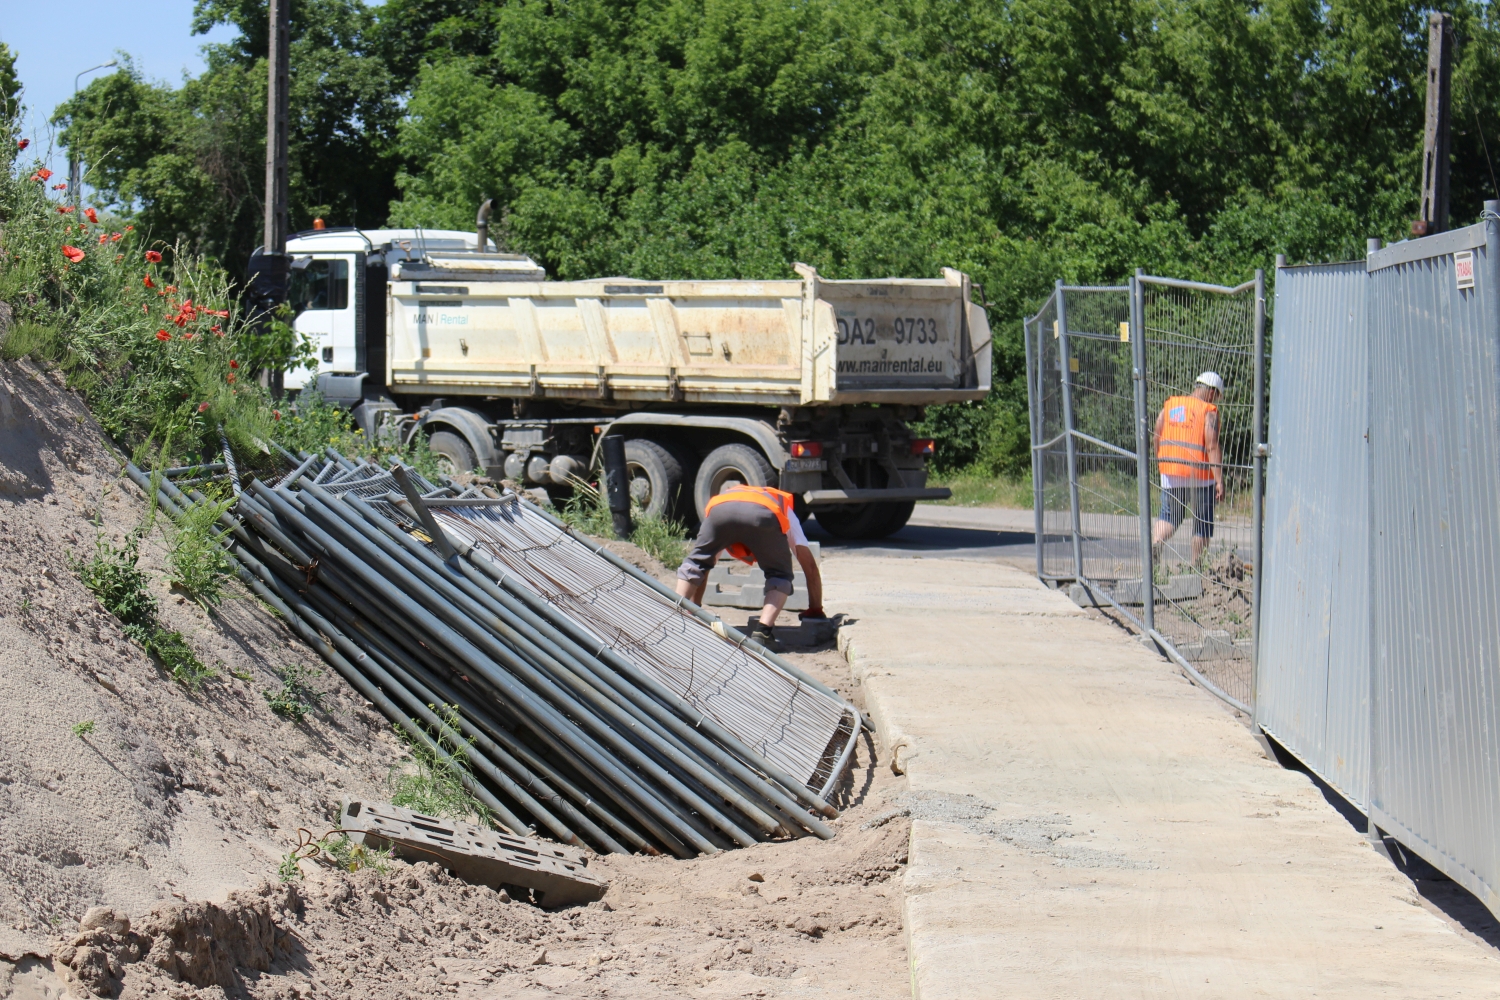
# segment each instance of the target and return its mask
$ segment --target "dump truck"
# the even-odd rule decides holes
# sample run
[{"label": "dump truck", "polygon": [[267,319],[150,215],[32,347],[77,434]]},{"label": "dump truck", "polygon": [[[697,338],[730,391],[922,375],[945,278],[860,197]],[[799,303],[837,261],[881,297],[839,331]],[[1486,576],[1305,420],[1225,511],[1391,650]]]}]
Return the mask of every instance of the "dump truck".
[{"label": "dump truck", "polygon": [[556,282],[526,256],[494,252],[486,234],[457,231],[323,229],[300,233],[287,243],[295,327],[313,342],[317,365],[285,374],[290,391],[316,384],[327,399],[347,405],[366,434],[409,441],[421,433],[442,464],[557,492],[567,491],[598,466],[598,443],[604,434],[624,435],[632,498],[646,514],[697,521],[711,497],[733,483],[776,486],[795,495],[798,507],[838,538],[877,538],[902,528],[917,501],[948,498],[949,490],[927,486],[927,462],[935,443],[909,430],[928,405],[983,399],[991,386],[990,331],[968,275],[946,268],[939,278],[830,281],[801,263],[786,280],[642,280],[624,277]]}]

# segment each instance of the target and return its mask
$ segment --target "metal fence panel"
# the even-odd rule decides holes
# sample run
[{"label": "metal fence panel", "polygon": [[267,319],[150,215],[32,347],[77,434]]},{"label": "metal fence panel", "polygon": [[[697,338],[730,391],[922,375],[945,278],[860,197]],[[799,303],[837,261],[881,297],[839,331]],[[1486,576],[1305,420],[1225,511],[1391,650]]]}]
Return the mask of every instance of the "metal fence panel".
[{"label": "metal fence panel", "polygon": [[1257,677],[1254,704],[1256,722],[1350,801],[1365,809],[1369,758],[1369,673],[1367,429],[1366,263],[1280,268],[1276,275],[1276,329],[1271,364],[1277,375],[1270,401],[1269,446]]},{"label": "metal fence panel", "polygon": [[1061,385],[1062,364],[1056,294],[1027,323],[1033,346],[1037,429],[1033,441],[1035,445],[1033,472],[1037,504],[1042,513],[1039,543],[1041,577],[1048,579],[1071,579],[1075,574],[1072,544],[1071,509],[1069,496],[1067,454]]},{"label": "metal fence panel", "polygon": [[1500,460],[1496,337],[1500,329],[1500,239],[1492,211],[1487,222],[1370,255],[1370,437],[1372,700],[1370,818],[1500,912],[1500,753]]},{"label": "metal fence panel", "polygon": [[[1199,373],[1217,371],[1226,384],[1218,404],[1224,497],[1213,504],[1211,538],[1196,552],[1199,518],[1206,514],[1191,497],[1202,489],[1191,488],[1176,495],[1187,499],[1181,525],[1156,550],[1154,570],[1159,593],[1155,609],[1155,628],[1194,669],[1243,708],[1251,702],[1253,669],[1253,564],[1255,557],[1255,429],[1257,373],[1256,298],[1254,283],[1232,290],[1142,276],[1147,416],[1154,423],[1168,397],[1190,394]],[[1152,453],[1150,492],[1154,528],[1164,509],[1159,465]]]}]

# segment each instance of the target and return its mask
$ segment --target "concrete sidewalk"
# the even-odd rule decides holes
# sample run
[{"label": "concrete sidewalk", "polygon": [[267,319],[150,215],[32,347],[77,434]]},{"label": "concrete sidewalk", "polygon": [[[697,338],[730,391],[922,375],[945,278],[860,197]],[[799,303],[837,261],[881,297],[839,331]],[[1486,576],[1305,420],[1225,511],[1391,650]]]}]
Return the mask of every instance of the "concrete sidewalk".
[{"label": "concrete sidewalk", "polygon": [[925,1000],[962,998],[1323,997],[1500,997],[1500,961],[1421,906],[1410,884],[1328,805],[1307,777],[1268,761],[1246,728],[1171,666],[1017,569],[995,563],[825,553],[828,605],[858,620],[839,633],[890,758],[908,775],[909,789],[898,803],[914,817],[904,908],[914,995]]}]

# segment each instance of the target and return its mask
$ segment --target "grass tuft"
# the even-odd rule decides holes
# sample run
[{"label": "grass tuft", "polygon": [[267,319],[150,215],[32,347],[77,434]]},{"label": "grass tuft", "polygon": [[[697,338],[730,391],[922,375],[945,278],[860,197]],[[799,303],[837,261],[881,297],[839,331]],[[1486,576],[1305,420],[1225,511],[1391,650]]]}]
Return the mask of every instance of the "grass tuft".
[{"label": "grass tuft", "polygon": [[311,678],[319,675],[320,671],[297,664],[288,664],[278,672],[283,684],[278,691],[267,690],[263,692],[271,710],[279,716],[295,723],[301,723],[309,713],[319,705],[321,695],[306,683]]},{"label": "grass tuft", "polygon": [[392,770],[388,780],[392,804],[432,815],[464,820],[475,817],[483,825],[493,825],[491,809],[474,796],[469,787],[474,782],[467,755],[472,743],[461,734],[457,709],[453,706],[431,706],[441,717],[444,725],[433,736],[439,752],[414,738],[400,726],[393,727],[412,758],[412,770]]},{"label": "grass tuft", "polygon": [[71,728],[72,733],[77,737],[82,738],[93,733],[96,727],[95,721],[91,719],[74,724]]},{"label": "grass tuft", "polygon": [[[630,540],[670,569],[679,565],[687,553],[689,541],[687,529],[681,522],[671,519],[644,516],[639,507],[632,507],[633,533]],[[578,531],[598,537],[617,539],[613,526],[613,519],[602,491],[586,483],[575,480],[573,484],[574,492],[558,512],[559,518]]]},{"label": "grass tuft", "polygon": [[207,610],[221,601],[224,581],[229,570],[229,558],[215,530],[219,519],[235,502],[231,496],[223,499],[210,498],[187,509],[175,523],[168,558],[171,582],[183,590]]},{"label": "grass tuft", "polygon": [[88,560],[69,555],[71,568],[105,609],[121,622],[123,632],[157,660],[180,683],[191,690],[197,691],[204,680],[216,672],[198,659],[181,632],[164,628],[158,621],[158,601],[148,592],[149,578],[138,566],[141,530],[133,531],[123,544],[116,546],[107,539],[101,526],[97,522],[94,552]]}]

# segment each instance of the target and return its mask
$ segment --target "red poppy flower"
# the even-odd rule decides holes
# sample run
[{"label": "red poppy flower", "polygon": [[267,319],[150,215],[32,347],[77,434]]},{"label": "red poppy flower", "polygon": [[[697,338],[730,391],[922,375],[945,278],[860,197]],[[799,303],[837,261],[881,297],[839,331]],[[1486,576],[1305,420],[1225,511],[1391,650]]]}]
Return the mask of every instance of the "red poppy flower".
[{"label": "red poppy flower", "polygon": [[18,140],[17,145],[18,151],[24,151],[30,144],[30,140],[26,138],[22,138]]},{"label": "red poppy flower", "polygon": [[279,421],[281,418],[281,414],[279,410],[274,410],[273,408],[272,415],[274,420]]},{"label": "red poppy flower", "polygon": [[144,286],[147,288],[154,288],[155,286],[153,281],[150,275],[145,275],[143,278]]},{"label": "red poppy flower", "polygon": [[62,182],[52,186],[52,190],[57,191],[65,190],[67,186],[66,182]]},{"label": "red poppy flower", "polygon": [[153,250],[147,250],[145,253],[145,259],[149,262],[156,263],[162,261],[162,256],[160,252]]},{"label": "red poppy flower", "polygon": [[83,213],[90,223],[98,223],[97,212],[93,207],[84,209]]},{"label": "red poppy flower", "polygon": [[167,285],[165,288],[165,292],[170,293],[174,293],[178,290],[176,286],[172,285]]},{"label": "red poppy flower", "polygon": [[226,381],[231,384],[235,382],[236,378],[236,374],[233,372],[231,372],[226,375]]},{"label": "red poppy flower", "polygon": [[147,303],[143,303],[143,313],[149,314],[149,306]]},{"label": "red poppy flower", "polygon": [[61,248],[62,252],[71,262],[76,263],[81,262],[85,257],[85,252],[76,247],[69,245],[63,245]]},{"label": "red poppy flower", "polygon": [[102,246],[106,244],[108,240],[107,234],[101,234],[97,243]]},{"label": "red poppy flower", "polygon": [[198,407],[198,411],[200,414],[206,412],[210,406],[210,402],[201,402]]},{"label": "red poppy flower", "polygon": [[224,335],[222,330],[220,326],[215,325],[211,328],[211,332],[220,337]]},{"label": "red poppy flower", "polygon": [[169,341],[171,337],[170,333],[164,329],[159,329],[156,334],[156,338],[160,341]]},{"label": "red poppy flower", "polygon": [[60,214],[68,214],[74,212],[74,206],[58,206],[56,211]]},{"label": "red poppy flower", "polygon": [[232,359],[229,363],[230,368],[234,369],[238,369],[239,365],[237,361]]},{"label": "red poppy flower", "polygon": [[185,340],[190,340],[194,337],[194,333],[191,331],[187,331],[183,333],[182,338]]},{"label": "red poppy flower", "polygon": [[173,317],[172,322],[180,328],[185,326],[187,321],[185,316],[180,313],[177,316]]},{"label": "red poppy flower", "polygon": [[45,168],[42,168],[35,172],[30,179],[33,181],[44,182],[52,176],[53,172]]},{"label": "red poppy flower", "polygon": [[128,232],[133,231],[135,227],[132,225],[128,225],[124,227],[124,231]]},{"label": "red poppy flower", "polygon": [[118,242],[122,237],[122,233],[114,233],[109,236],[110,242]]}]

